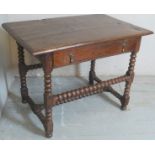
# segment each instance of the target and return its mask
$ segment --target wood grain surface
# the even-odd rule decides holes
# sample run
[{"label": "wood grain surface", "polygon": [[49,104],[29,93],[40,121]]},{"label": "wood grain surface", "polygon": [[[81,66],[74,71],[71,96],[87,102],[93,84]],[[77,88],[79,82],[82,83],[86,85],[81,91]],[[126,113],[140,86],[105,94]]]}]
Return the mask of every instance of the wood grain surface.
[{"label": "wood grain surface", "polygon": [[4,29],[22,46],[33,55],[39,55],[71,48],[75,47],[79,47],[96,43],[100,43],[133,37],[139,37],[153,33],[148,30],[138,27],[116,19],[106,15],[85,15],[81,16],[57,18],[39,20],[19,22],[7,23],[3,24]]}]

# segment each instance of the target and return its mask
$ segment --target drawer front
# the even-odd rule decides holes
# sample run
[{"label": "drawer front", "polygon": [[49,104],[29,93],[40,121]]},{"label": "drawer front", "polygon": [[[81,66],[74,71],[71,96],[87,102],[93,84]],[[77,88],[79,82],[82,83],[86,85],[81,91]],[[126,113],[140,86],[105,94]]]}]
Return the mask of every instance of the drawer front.
[{"label": "drawer front", "polygon": [[78,47],[72,48],[69,49],[56,52],[53,55],[53,62],[54,68],[60,67],[68,65],[74,64],[91,60],[99,58],[107,57],[125,53],[136,50],[138,51],[139,49],[140,43],[139,45],[140,39],[141,38],[134,38],[130,39],[115,41],[108,43],[97,43],[99,44],[86,45],[82,47]]}]

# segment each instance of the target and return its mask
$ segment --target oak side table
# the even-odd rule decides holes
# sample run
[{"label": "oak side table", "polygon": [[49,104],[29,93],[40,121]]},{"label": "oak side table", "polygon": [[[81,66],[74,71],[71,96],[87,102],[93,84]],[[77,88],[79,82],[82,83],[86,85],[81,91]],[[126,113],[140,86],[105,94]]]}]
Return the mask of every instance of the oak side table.
[{"label": "oak side table", "polygon": [[[139,51],[142,36],[152,34],[153,32],[127,23],[113,18],[106,15],[82,15],[84,16],[67,17],[59,18],[28,21],[7,23],[2,25],[5,30],[16,40],[18,47],[19,70],[21,85],[21,95],[23,103],[28,103],[33,111],[42,123],[45,129],[46,137],[51,137],[53,132],[52,111],[53,106],[68,102],[105,91],[110,93],[120,100],[122,110],[126,109],[129,102],[131,85],[134,78],[134,70],[137,52]],[[91,61],[91,64],[89,76],[89,86],[88,86],[59,94],[52,94],[52,82],[51,73],[53,69],[69,65],[80,63],[87,61]],[[128,71],[123,76],[105,81],[100,80],[95,73],[95,63],[96,59],[128,53],[129,51],[131,55]],[[26,75],[29,70],[37,69],[39,68],[43,68],[44,74],[44,104],[41,105],[37,104],[30,98],[26,82]],[[26,65],[24,58],[24,54],[27,50],[31,55],[39,60],[40,64]],[[121,81],[126,83],[123,96],[111,87],[112,85],[120,83]],[[43,112],[44,109],[45,115]]]}]

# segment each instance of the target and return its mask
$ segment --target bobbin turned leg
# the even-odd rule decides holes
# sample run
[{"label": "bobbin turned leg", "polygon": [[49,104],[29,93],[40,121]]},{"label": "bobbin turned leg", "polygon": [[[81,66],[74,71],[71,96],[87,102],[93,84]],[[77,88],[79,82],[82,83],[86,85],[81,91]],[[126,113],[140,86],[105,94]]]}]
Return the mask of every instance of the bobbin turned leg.
[{"label": "bobbin turned leg", "polygon": [[91,66],[89,74],[89,84],[92,85],[94,84],[94,79],[96,75],[95,72],[95,60],[92,60],[91,62]]},{"label": "bobbin turned leg", "polygon": [[24,54],[24,50],[22,46],[20,46],[17,42],[18,48],[18,65],[20,78],[21,86],[21,91],[22,103],[25,103],[23,104],[27,103],[27,100],[26,100],[28,97],[28,90],[26,82],[26,76],[27,72],[25,62]]},{"label": "bobbin turned leg", "polygon": [[50,138],[51,137],[52,137],[53,128],[52,113],[51,99],[52,95],[52,82],[51,77],[52,67],[51,58],[50,60],[48,56],[45,56],[43,64],[44,76],[44,89],[45,87],[44,93],[44,97],[45,113],[45,123],[44,128],[45,126],[45,131],[46,137]]},{"label": "bobbin turned leg", "polygon": [[125,87],[124,94],[121,100],[122,105],[121,108],[122,110],[126,110],[127,108],[128,103],[129,105],[130,95],[130,91],[132,83],[134,79],[134,71],[136,60],[137,53],[136,52],[132,52],[131,55],[129,66],[128,70],[126,74],[128,74],[126,75],[131,77],[126,81]]}]

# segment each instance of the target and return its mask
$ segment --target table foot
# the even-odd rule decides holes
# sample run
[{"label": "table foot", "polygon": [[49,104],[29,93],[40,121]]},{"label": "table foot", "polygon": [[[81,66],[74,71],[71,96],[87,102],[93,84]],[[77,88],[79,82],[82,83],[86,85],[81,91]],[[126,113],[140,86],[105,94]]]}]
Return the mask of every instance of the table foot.
[{"label": "table foot", "polygon": [[50,138],[53,136],[52,133],[45,133],[45,137]]},{"label": "table foot", "polygon": [[27,104],[27,100],[23,99],[22,98],[22,103],[25,104]]},{"label": "table foot", "polygon": [[128,110],[127,109],[127,106],[121,106],[121,110],[124,111]]},{"label": "table foot", "polygon": [[45,126],[45,135],[47,138],[51,138],[53,134],[53,127],[52,116],[51,109],[48,111],[50,111],[48,115],[48,117],[46,113]]}]

